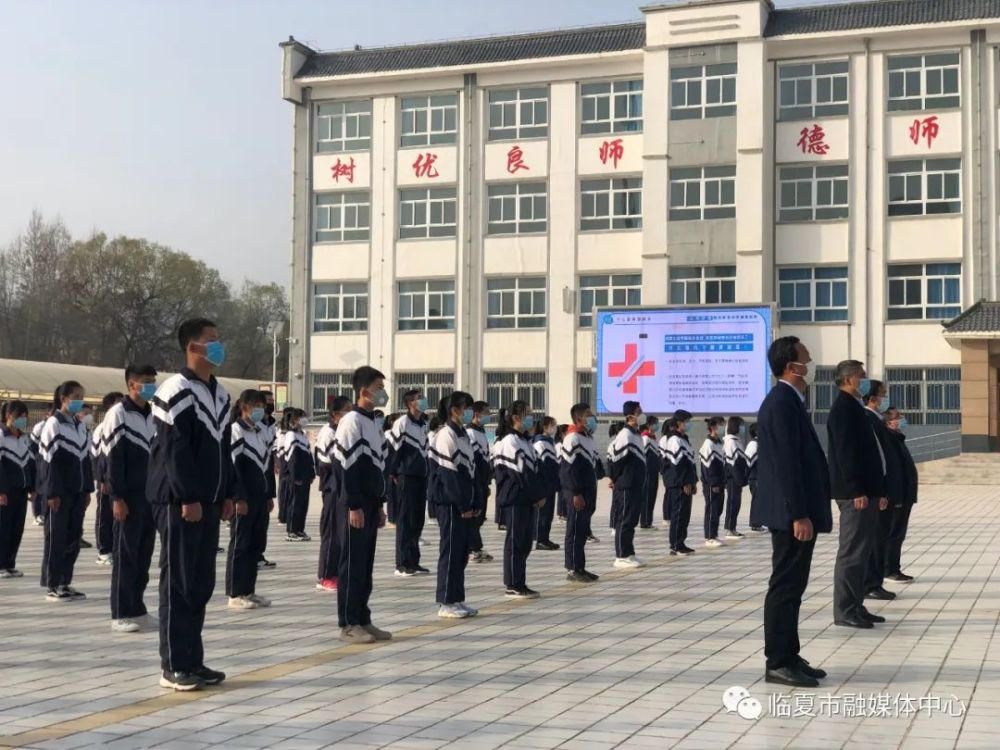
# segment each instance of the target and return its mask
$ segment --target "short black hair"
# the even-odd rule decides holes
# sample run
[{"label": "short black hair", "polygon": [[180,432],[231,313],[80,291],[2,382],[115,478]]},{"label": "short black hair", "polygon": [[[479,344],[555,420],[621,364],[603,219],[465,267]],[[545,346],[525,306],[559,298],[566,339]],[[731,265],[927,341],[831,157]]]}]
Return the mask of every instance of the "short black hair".
[{"label": "short black hair", "polygon": [[589,404],[581,402],[576,404],[571,407],[571,417],[574,423],[578,421],[590,408]]},{"label": "short black hair", "polygon": [[726,435],[738,435],[741,427],[745,422],[744,418],[737,416],[731,416],[728,420],[726,430]]},{"label": "short black hair", "polygon": [[645,423],[647,428],[651,426],[655,426],[659,421],[658,417],[654,415],[648,415]]},{"label": "short black hair", "polygon": [[347,397],[341,396],[334,396],[329,403],[329,411],[331,415],[342,411],[349,406],[350,406],[351,402]]},{"label": "short black hair", "polygon": [[128,365],[125,369],[125,382],[127,383],[141,377],[157,377],[157,370],[151,364],[133,364]]},{"label": "short black hair", "polygon": [[106,411],[123,399],[124,395],[121,393],[116,391],[107,393],[102,399],[102,410]]},{"label": "short black hair", "polygon": [[754,422],[749,424],[747,430],[748,434],[751,439],[756,439],[758,432],[757,424],[758,423]]},{"label": "short black hair", "polygon": [[385,379],[385,375],[375,368],[370,366],[363,366],[356,369],[352,376],[352,387],[356,398],[360,394],[361,390],[368,388],[378,379]]},{"label": "short black hair", "polygon": [[691,413],[683,409],[677,409],[673,415],[673,419],[679,422],[688,422],[692,420],[693,416]]},{"label": "short black hair", "polygon": [[474,414],[481,414],[489,410],[489,404],[485,401],[475,401],[472,406]]},{"label": "short black hair", "polygon": [[206,328],[217,328],[217,324],[206,318],[194,318],[183,321],[178,330],[178,340],[182,351],[186,351],[189,344],[193,341],[199,339]]},{"label": "short black hair", "polygon": [[839,387],[845,384],[848,379],[864,369],[863,363],[857,360],[850,359],[839,362],[836,368],[835,384]]},{"label": "short black hair", "polygon": [[408,405],[419,398],[419,397],[423,392],[419,389],[409,389],[404,393],[403,398],[403,402]]},{"label": "short black hair", "polygon": [[864,401],[866,404],[879,397],[878,395],[880,391],[884,391],[884,397],[888,396],[888,390],[885,386],[884,382],[880,380],[872,379],[870,381],[870,388],[867,394],[863,396]]},{"label": "short black hair", "polygon": [[632,416],[638,413],[640,409],[640,403],[636,401],[625,401],[623,405],[623,416],[627,418],[627,417]]},{"label": "short black hair", "polygon": [[726,420],[720,416],[713,416],[705,419],[706,427],[710,430],[714,427],[718,427],[725,424]]},{"label": "short black hair", "polygon": [[798,354],[796,346],[800,343],[800,339],[795,336],[784,336],[773,341],[769,348],[767,356],[770,368],[774,377],[779,378],[783,375],[789,363],[798,361]]}]

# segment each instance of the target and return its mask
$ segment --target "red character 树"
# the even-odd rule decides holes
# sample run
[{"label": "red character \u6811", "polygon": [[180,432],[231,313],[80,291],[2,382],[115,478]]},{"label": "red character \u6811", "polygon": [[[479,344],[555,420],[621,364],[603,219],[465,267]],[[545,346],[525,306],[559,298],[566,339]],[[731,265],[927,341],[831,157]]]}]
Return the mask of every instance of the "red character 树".
[{"label": "red character \u6811", "polygon": [[353,183],[354,179],[354,174],[356,166],[353,157],[351,157],[349,163],[345,163],[338,157],[337,162],[331,166],[332,180],[339,183],[339,178],[342,176],[346,178],[347,182]]}]

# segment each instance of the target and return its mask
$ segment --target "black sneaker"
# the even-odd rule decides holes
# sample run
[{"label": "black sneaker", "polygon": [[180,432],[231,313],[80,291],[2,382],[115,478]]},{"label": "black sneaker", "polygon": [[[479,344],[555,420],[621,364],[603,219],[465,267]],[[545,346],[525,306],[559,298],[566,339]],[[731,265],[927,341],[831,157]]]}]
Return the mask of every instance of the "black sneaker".
[{"label": "black sneaker", "polygon": [[891,580],[895,582],[906,583],[913,581],[915,577],[907,575],[901,572],[897,572],[884,576],[889,580]]},{"label": "black sneaker", "polygon": [[63,588],[62,587],[55,589],[48,589],[46,596],[46,601],[61,602],[66,602],[71,600],[72,598],[71,594]]},{"label": "black sneaker", "polygon": [[593,535],[594,534],[589,534],[587,540],[588,542],[595,543],[600,543],[600,539]]},{"label": "black sneaker", "polygon": [[678,550],[674,549],[671,549],[668,554],[668,555],[672,557],[677,556],[680,554]]},{"label": "black sneaker", "polygon": [[592,581],[597,581],[599,578],[599,576],[588,571],[584,569],[585,570],[581,571],[584,575],[588,577]]},{"label": "black sneaker", "polygon": [[217,547],[216,552],[216,554],[221,554],[226,550],[220,546],[221,547]]},{"label": "black sneaker", "polygon": [[194,670],[193,674],[206,686],[211,686],[221,684],[226,678],[225,672],[217,671],[203,666]]},{"label": "black sneaker", "polygon": [[525,585],[523,591],[526,595],[526,598],[536,599],[540,596],[539,592],[533,590],[526,586]]},{"label": "black sneaker", "polygon": [[505,592],[505,597],[509,599],[534,599],[539,597],[539,594],[526,587],[521,588],[508,588]]},{"label": "black sneaker", "polygon": [[200,689],[204,683],[196,674],[183,672],[172,672],[165,670],[161,674],[159,682],[160,687],[171,689],[178,691],[190,691]]},{"label": "black sneaker", "polygon": [[412,571],[417,575],[427,575],[431,572],[428,568],[418,565]]},{"label": "black sneaker", "polygon": [[695,553],[695,550],[685,545],[680,545],[677,549],[678,554],[682,556],[690,555]]},{"label": "black sneaker", "polygon": [[549,551],[554,551],[560,549],[560,545],[547,540],[542,541],[537,541],[535,548],[536,550]]},{"label": "black sneaker", "polygon": [[311,541],[311,537],[307,534],[303,532],[297,532],[296,536],[298,536],[300,541],[307,542]]},{"label": "black sneaker", "polygon": [[506,531],[506,526],[503,524],[498,524],[498,530],[501,531]]},{"label": "black sneaker", "polygon": [[79,544],[80,548],[85,549],[89,549],[93,547],[93,545],[85,540],[81,539]]},{"label": "black sneaker", "polygon": [[272,561],[266,560],[268,559],[262,557],[258,562],[258,569],[271,568],[276,568],[276,563]]},{"label": "black sneaker", "polygon": [[61,589],[73,600],[81,600],[86,599],[86,594],[83,593],[70,586],[65,586]]},{"label": "black sneaker", "polygon": [[569,571],[567,574],[566,579],[571,582],[590,583],[592,582],[592,579],[586,575],[581,571]]}]

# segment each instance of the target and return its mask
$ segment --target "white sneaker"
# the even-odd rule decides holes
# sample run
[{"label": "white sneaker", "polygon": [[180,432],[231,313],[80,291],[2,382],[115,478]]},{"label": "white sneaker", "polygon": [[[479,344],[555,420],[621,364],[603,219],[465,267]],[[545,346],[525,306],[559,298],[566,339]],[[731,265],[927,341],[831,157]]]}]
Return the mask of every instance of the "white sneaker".
[{"label": "white sneaker", "polygon": [[737,540],[742,538],[743,534],[735,531],[727,530],[724,536],[725,539],[730,540]]},{"label": "white sneaker", "polygon": [[610,531],[610,535],[613,539],[615,537],[616,531],[614,528],[611,528]]},{"label": "white sneaker", "polygon": [[136,620],[129,618],[125,618],[112,621],[111,628],[113,632],[126,633],[138,632],[140,629],[140,625]]},{"label": "white sneaker", "polygon": [[661,528],[669,528],[670,524],[670,520],[662,520],[660,524]]},{"label": "white sneaker", "polygon": [[394,576],[399,577],[413,577],[417,575],[416,571],[408,569],[397,568],[394,572]]},{"label": "white sneaker", "polygon": [[228,600],[228,608],[232,609],[245,610],[256,609],[259,605],[248,596],[241,596],[239,597],[230,597]]},{"label": "white sneaker", "polygon": [[634,555],[626,558],[616,558],[614,562],[614,567],[624,569],[644,567],[644,563],[637,559]]},{"label": "white sneaker", "polygon": [[457,604],[467,612],[469,617],[473,617],[479,614],[479,610],[466,604],[465,601]]},{"label": "white sneaker", "polygon": [[42,516],[35,516],[33,519],[33,525],[36,526],[40,526],[44,525],[44,517]]},{"label": "white sneaker", "polygon": [[418,545],[422,547],[427,545],[425,541],[422,537],[418,539]]},{"label": "white sneaker", "polygon": [[469,616],[469,612],[460,605],[458,604],[442,604],[439,608],[438,617],[449,619],[461,619]]},{"label": "white sneaker", "polygon": [[14,577],[8,570],[4,569],[0,569],[0,579],[5,579]]},{"label": "white sneaker", "polygon": [[272,603],[270,599],[256,594],[252,594],[247,597],[259,607],[262,608],[270,607]]},{"label": "white sneaker", "polygon": [[113,558],[111,554],[99,554],[96,561],[97,565],[110,566],[113,564]]},{"label": "white sneaker", "polygon": [[705,539],[705,547],[710,548],[716,548],[724,546],[722,542],[715,538],[710,539]]}]

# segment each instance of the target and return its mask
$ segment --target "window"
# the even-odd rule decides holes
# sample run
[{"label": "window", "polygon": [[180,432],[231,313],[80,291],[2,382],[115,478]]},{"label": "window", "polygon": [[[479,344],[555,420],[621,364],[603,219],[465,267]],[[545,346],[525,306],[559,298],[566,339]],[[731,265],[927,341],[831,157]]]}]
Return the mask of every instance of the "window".
[{"label": "window", "polygon": [[455,284],[453,280],[428,280],[424,281],[400,281],[398,288],[398,331],[414,330],[450,330],[455,328]]},{"label": "window", "polygon": [[454,188],[420,188],[400,190],[399,239],[419,238],[456,237],[456,192]]},{"label": "window", "polygon": [[522,400],[528,403],[536,419],[545,415],[546,403],[546,386],[545,371],[501,372],[488,372],[484,372],[486,388],[486,401],[494,411],[504,407],[509,407],[514,400]]},{"label": "window", "polygon": [[328,153],[369,150],[371,138],[371,100],[346,101],[318,104],[316,110],[316,153]]},{"label": "window", "polygon": [[916,320],[949,319],[961,313],[961,263],[930,263],[925,264],[903,264],[889,265],[887,270],[889,298],[887,320]]},{"label": "window", "polygon": [[435,409],[442,398],[449,395],[455,390],[454,373],[448,372],[417,373],[411,372],[396,372],[394,378],[396,400],[393,405],[400,410],[404,409],[404,395],[407,391],[415,389],[420,390],[427,399],[431,409]]},{"label": "window", "polygon": [[961,160],[957,158],[950,159],[904,160],[889,162],[888,169],[889,197],[888,216],[952,214],[961,212]]},{"label": "window", "polygon": [[848,217],[848,166],[844,165],[784,167],[779,169],[779,200],[778,221],[783,222],[792,222],[843,219]]},{"label": "window", "polygon": [[783,121],[849,114],[848,96],[849,62],[841,61],[783,64],[778,67],[779,104],[778,119]]},{"label": "window", "polygon": [[488,186],[488,216],[487,233],[491,235],[538,233],[546,231],[547,202],[546,183],[542,182],[493,184]]},{"label": "window", "polygon": [[669,268],[669,292],[670,304],[683,305],[735,303],[735,288],[736,266],[687,267],[678,266]]},{"label": "window", "polygon": [[940,53],[893,56],[888,58],[888,102],[887,107],[889,111],[906,111],[960,107],[960,54],[956,52]]},{"label": "window", "polygon": [[400,145],[404,147],[433,145],[454,144],[457,138],[457,120],[458,116],[457,95],[453,94],[402,97],[400,104]]},{"label": "window", "polygon": [[326,414],[333,399],[338,396],[346,396],[353,404],[354,398],[351,372],[314,372],[312,374],[312,400],[311,411],[313,417],[320,417]]},{"label": "window", "polygon": [[489,102],[489,117],[488,140],[492,141],[513,140],[527,138],[540,138],[548,136],[548,88],[543,86],[526,88],[490,91],[488,96]]},{"label": "window", "polygon": [[639,229],[642,225],[642,177],[637,177],[626,178],[585,180],[581,180],[581,214],[580,227],[581,231],[594,230],[604,230]]},{"label": "window", "polygon": [[828,420],[829,411],[839,390],[835,383],[836,367],[830,366],[816,366],[810,365],[811,382],[806,392],[807,407],[812,416],[812,420],[815,425],[825,425]]},{"label": "window", "polygon": [[960,383],[961,367],[886,367],[886,374],[890,403],[904,414],[910,423],[916,425],[961,425]]},{"label": "window", "polygon": [[542,277],[531,277],[527,278],[495,278],[487,279],[487,329],[513,328],[544,328],[546,323],[546,279]]},{"label": "window", "polygon": [[581,135],[642,131],[642,89],[643,85],[641,80],[640,80],[580,84],[581,108]]},{"label": "window", "polygon": [[780,323],[801,323],[847,321],[848,317],[847,278],[847,266],[809,268],[811,267],[778,268]]},{"label": "window", "polygon": [[668,218],[672,221],[729,218],[735,217],[735,165],[677,168],[670,170],[670,204]]},{"label": "window", "polygon": [[674,120],[719,117],[736,115],[736,79],[737,67],[736,62],[710,65],[674,67],[670,71],[670,119]]},{"label": "window", "polygon": [[593,316],[595,308],[611,306],[641,306],[641,274],[614,274],[612,275],[593,275],[579,276],[579,287],[578,322],[580,327],[593,327]]},{"label": "window", "polygon": [[368,284],[364,282],[344,283],[316,283],[313,288],[313,332],[335,332],[366,331],[368,327]]},{"label": "window", "polygon": [[317,193],[315,197],[315,225],[314,242],[343,242],[368,240],[370,235],[370,193],[366,191],[350,192]]},{"label": "window", "polygon": [[594,410],[596,407],[593,400],[593,371],[589,370],[580,370],[576,374],[577,403],[584,403],[590,405]]}]

